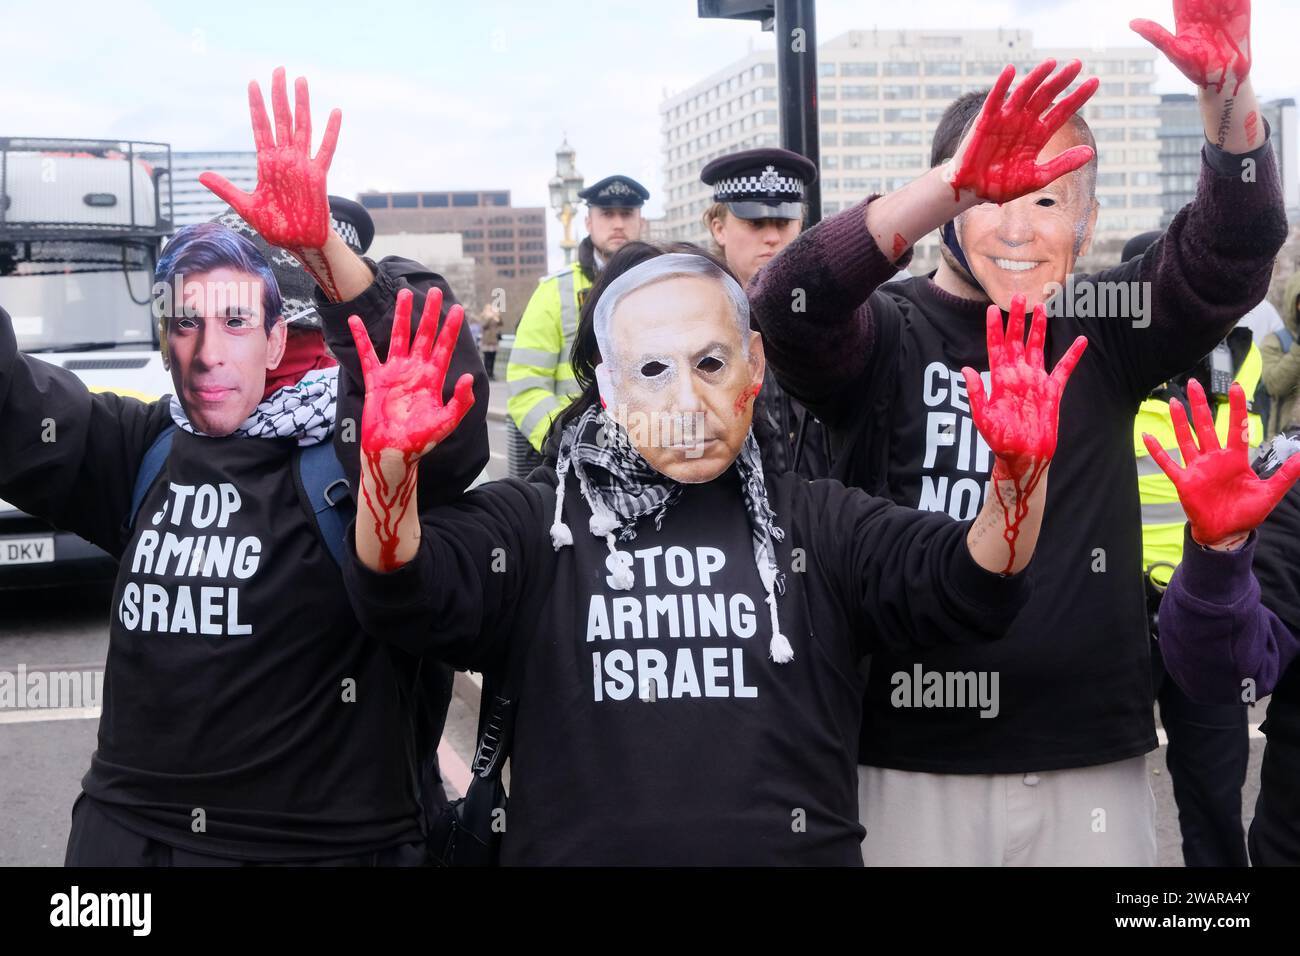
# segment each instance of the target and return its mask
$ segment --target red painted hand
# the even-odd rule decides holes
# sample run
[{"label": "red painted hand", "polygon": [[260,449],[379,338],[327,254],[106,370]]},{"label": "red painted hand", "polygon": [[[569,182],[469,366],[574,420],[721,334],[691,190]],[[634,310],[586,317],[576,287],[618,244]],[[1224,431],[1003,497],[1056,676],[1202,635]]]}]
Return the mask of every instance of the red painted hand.
[{"label": "red painted hand", "polygon": [[1053,101],[1076,78],[1083,66],[1078,60],[1072,61],[1054,77],[1047,79],[1057,65],[1051,58],[1034,69],[1008,98],[1007,94],[1016,70],[1009,64],[997,80],[976,123],[964,139],[951,163],[949,180],[959,201],[961,189],[972,189],[981,200],[1004,203],[1037,190],[1092,161],[1094,153],[1090,146],[1074,146],[1041,165],[1037,158],[1052,137],[1095,92],[1100,81],[1092,77],[1081,84],[1078,89],[1053,107]]},{"label": "red painted hand", "polygon": [[[987,316],[987,339],[991,373],[991,393],[986,399],[982,379],[972,367],[963,368],[974,423],[996,457],[992,473],[993,490],[1005,514],[1004,536],[1012,554],[1005,573],[1009,573],[1015,559],[1015,543],[1031,497],[1056,450],[1059,403],[1065,387],[1087,345],[1087,338],[1079,335],[1049,376],[1045,368],[1046,307],[1042,304],[1035,306],[1027,347],[1024,340],[1026,297],[1015,295],[1004,340],[1001,310],[990,305]],[[1013,484],[1014,497],[1009,501],[1003,486],[1006,481]]]},{"label": "red painted hand", "polygon": [[1187,78],[1201,87],[1213,86],[1221,93],[1230,74],[1235,78],[1234,96],[1251,69],[1250,16],[1250,0],[1173,0],[1176,37],[1153,21],[1145,19],[1131,20],[1131,28],[1162,52]]},{"label": "red painted hand", "polygon": [[1247,435],[1249,424],[1244,389],[1234,382],[1229,394],[1230,423],[1226,446],[1221,448],[1203,388],[1194,378],[1187,387],[1197,436],[1194,440],[1182,402],[1171,400],[1171,416],[1184,465],[1177,465],[1151,434],[1142,435],[1149,453],[1174,485],[1191,524],[1192,538],[1204,546],[1223,545],[1244,538],[1259,525],[1300,476],[1300,455],[1289,458],[1269,480],[1261,480],[1250,467]]},{"label": "red painted hand", "polygon": [[362,319],[354,314],[349,321],[362,366],[365,390],[362,424],[362,466],[361,499],[365,509],[358,517],[358,528],[366,515],[378,547],[378,565],[386,573],[402,565],[398,555],[408,512],[415,493],[419,460],[456,428],[474,402],[472,375],[466,373],[457,381],[451,401],[444,405],[442,397],[446,374],[463,320],[463,308],[452,306],[441,331],[435,334],[442,303],[442,291],[433,288],[428,294],[414,343],[408,348],[413,295],[408,289],[398,292],[387,362],[380,363]]},{"label": "red painted hand", "polygon": [[199,181],[227,203],[271,244],[286,249],[300,259],[330,297],[337,300],[336,291],[322,252],[331,229],[326,177],[337,144],[342,114],[337,108],[331,112],[318,155],[311,157],[311,122],[307,81],[300,77],[295,82],[295,112],[291,117],[284,68],[275,69],[272,80],[272,102],[275,119],[275,133],[271,128],[260,88],[254,80],[248,89],[254,139],[257,151],[258,185],[250,196],[214,172],[203,172]]},{"label": "red painted hand", "polygon": [[366,393],[362,424],[362,449],[366,456],[393,449],[412,462],[425,455],[457,427],[474,402],[473,377],[467,372],[457,380],[452,400],[444,405],[442,396],[445,378],[463,320],[463,308],[453,305],[440,332],[436,332],[443,293],[436,288],[429,291],[415,340],[408,349],[413,294],[407,289],[398,293],[387,362],[379,362],[364,324],[358,315],[348,320],[360,356]]}]

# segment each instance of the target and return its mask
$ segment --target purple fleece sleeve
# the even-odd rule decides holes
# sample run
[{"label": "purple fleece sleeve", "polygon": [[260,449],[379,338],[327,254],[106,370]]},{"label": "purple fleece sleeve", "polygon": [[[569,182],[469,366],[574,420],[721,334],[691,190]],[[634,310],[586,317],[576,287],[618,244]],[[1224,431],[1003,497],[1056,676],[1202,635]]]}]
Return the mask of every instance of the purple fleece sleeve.
[{"label": "purple fleece sleeve", "polygon": [[878,196],[873,196],[811,228],[796,239],[752,279],[748,291],[752,316],[763,337],[766,356],[783,387],[826,422],[846,389],[861,381],[871,357],[877,317],[867,299],[911,260],[910,248],[895,265],[879,247],[865,223],[867,205]]},{"label": "purple fleece sleeve", "polygon": [[[1183,557],[1159,608],[1159,642],[1167,670],[1181,688],[1194,700],[1207,703],[1242,703],[1271,694],[1280,676],[1300,651],[1300,642],[1280,619],[1260,602],[1260,586],[1252,571],[1257,536],[1254,532],[1244,547],[1235,552],[1219,552],[1201,548],[1186,530]],[[1243,698],[1249,682],[1253,682],[1252,697]]]}]

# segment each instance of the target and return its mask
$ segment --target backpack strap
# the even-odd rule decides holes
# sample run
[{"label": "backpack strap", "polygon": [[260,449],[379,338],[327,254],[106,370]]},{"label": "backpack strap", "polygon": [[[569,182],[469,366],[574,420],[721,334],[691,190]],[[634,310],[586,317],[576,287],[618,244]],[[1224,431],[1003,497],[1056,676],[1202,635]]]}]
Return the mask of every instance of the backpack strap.
[{"label": "backpack strap", "polygon": [[321,538],[335,563],[342,567],[344,555],[346,528],[356,514],[348,480],[330,439],[298,450],[295,456],[295,474],[303,499],[315,520]]},{"label": "backpack strap", "polygon": [[1294,339],[1289,329],[1283,327],[1274,333],[1278,338],[1280,343],[1281,349],[1284,354],[1289,353],[1290,349],[1294,342]]},{"label": "backpack strap", "polygon": [[143,456],[133,487],[131,505],[127,520],[127,528],[133,528],[139,510],[145,497],[160,473],[170,453],[173,438],[176,431],[176,425],[169,425],[160,432]]}]

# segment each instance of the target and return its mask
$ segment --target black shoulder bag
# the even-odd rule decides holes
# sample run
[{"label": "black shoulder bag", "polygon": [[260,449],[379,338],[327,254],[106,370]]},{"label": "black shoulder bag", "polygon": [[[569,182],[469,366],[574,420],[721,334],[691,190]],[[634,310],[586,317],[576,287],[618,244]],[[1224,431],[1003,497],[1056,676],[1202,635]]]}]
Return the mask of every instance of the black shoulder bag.
[{"label": "black shoulder bag", "polygon": [[506,824],[507,795],[502,778],[503,766],[510,753],[523,661],[528,649],[516,642],[508,659],[504,683],[497,689],[495,681],[486,675],[480,700],[479,740],[471,768],[472,777],[466,795],[445,805],[431,828],[428,839],[430,862],[436,866],[499,866],[501,843]]}]

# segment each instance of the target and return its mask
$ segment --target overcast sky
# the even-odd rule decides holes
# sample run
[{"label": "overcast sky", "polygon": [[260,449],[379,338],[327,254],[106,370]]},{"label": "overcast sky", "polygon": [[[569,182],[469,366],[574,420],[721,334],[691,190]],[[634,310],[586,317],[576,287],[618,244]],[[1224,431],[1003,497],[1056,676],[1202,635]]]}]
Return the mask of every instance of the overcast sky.
[{"label": "overcast sky", "polygon": [[[277,64],[310,80],[318,136],[330,106],[343,109],[342,135],[331,178],[331,191],[351,196],[362,189],[511,189],[516,205],[547,205],[546,183],[554,170],[554,151],[566,133],[589,184],[612,171],[628,172],[652,190],[647,214],[662,213],[658,102],[752,50],[775,42],[753,22],[699,20],[694,0],[612,0],[560,3],[507,0],[382,0],[378,3],[190,2],[186,0],[57,0],[7,3],[0,24],[0,57],[6,89],[0,99],[0,134],[152,139],[168,142],[177,150],[252,148],[244,90],[250,78],[266,87]],[[926,0],[925,4],[858,0],[818,0],[818,36],[824,41],[852,28],[1029,28],[1037,46],[1142,46],[1126,24],[1133,16],[1146,16],[1172,27],[1172,0]],[[1300,34],[1300,4],[1293,0],[1254,0],[1255,86],[1261,97],[1300,96],[1294,49]],[[1161,59],[1158,92],[1191,91],[1190,85]]]}]

